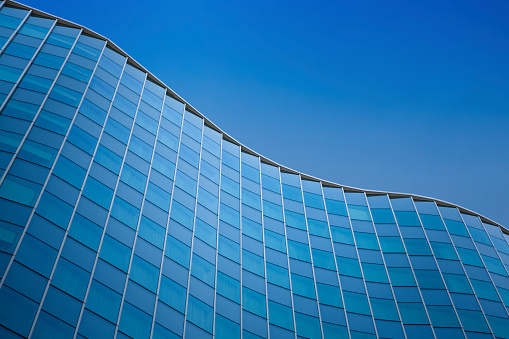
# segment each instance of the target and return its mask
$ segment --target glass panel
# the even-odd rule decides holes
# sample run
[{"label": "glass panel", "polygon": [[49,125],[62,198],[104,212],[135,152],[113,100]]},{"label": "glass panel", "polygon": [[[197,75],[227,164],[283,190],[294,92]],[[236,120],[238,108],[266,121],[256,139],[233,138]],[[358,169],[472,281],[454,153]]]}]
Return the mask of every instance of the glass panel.
[{"label": "glass panel", "polygon": [[136,282],[142,286],[155,293],[156,293],[158,281],[159,272],[158,268],[150,264],[146,261],[142,259],[135,255],[133,256],[130,273],[130,279]]},{"label": "glass panel", "polygon": [[116,323],[122,297],[121,295],[94,280],[93,279],[87,299],[86,306],[89,309],[108,320],[111,322]]},{"label": "glass panel", "polygon": [[295,274],[292,273],[291,276],[293,293],[299,295],[314,299],[316,299],[315,288],[313,279],[302,276]]},{"label": "glass panel", "polygon": [[8,175],[0,187],[0,197],[14,201],[21,204],[27,205],[33,207],[37,199],[42,188],[42,186],[33,182],[26,180],[10,175]]},{"label": "glass panel", "polygon": [[292,308],[288,307],[272,301],[269,301],[268,304],[269,313],[269,317],[270,323],[287,329],[292,331],[294,330],[293,321],[293,315]]},{"label": "glass panel", "polygon": [[212,287],[214,287],[215,269],[214,265],[197,255],[193,255],[192,271],[192,275],[196,277]]},{"label": "glass panel", "polygon": [[201,301],[192,296],[189,296],[188,307],[188,314],[187,319],[199,327],[211,333],[212,333],[213,321],[213,308],[207,305]]},{"label": "glass panel", "polygon": [[321,338],[321,334],[320,325],[319,319],[311,316],[295,312],[295,320],[296,324],[297,334],[299,336],[307,338]]},{"label": "glass panel", "polygon": [[152,323],[152,319],[149,315],[128,303],[124,302],[122,310],[122,314],[120,320],[119,326],[119,330],[127,334],[133,338],[146,338],[150,337],[151,327]]},{"label": "glass panel", "polygon": [[161,276],[161,280],[159,294],[159,299],[168,305],[172,307],[178,311],[184,314],[186,299],[186,289],[178,284],[172,280],[163,275]]},{"label": "glass panel", "polygon": [[63,291],[80,300],[83,300],[87,288],[90,275],[88,272],[73,264],[64,258],[60,258],[53,276],[51,283]]},{"label": "glass panel", "polygon": [[248,288],[243,287],[242,292],[242,296],[243,300],[242,301],[244,309],[261,317],[266,318],[266,301],[265,296]]},{"label": "glass panel", "polygon": [[342,299],[341,296],[341,292],[338,286],[334,286],[320,283],[316,283],[318,294],[320,304],[328,305],[338,307],[343,307]]},{"label": "glass panel", "polygon": [[237,280],[219,271],[217,273],[217,293],[222,295],[240,304],[240,282]]}]

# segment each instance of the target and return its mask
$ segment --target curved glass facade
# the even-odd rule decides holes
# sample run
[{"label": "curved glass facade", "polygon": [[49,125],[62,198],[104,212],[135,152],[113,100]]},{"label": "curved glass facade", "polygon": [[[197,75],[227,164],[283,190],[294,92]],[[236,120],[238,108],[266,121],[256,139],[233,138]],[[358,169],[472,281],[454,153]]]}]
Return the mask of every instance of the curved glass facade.
[{"label": "curved glass facade", "polygon": [[365,191],[321,181],[274,164],[234,141],[138,65],[111,42],[86,29],[13,2],[0,2],[0,338],[248,338],[509,338],[509,232],[490,220],[448,203],[410,195]]}]

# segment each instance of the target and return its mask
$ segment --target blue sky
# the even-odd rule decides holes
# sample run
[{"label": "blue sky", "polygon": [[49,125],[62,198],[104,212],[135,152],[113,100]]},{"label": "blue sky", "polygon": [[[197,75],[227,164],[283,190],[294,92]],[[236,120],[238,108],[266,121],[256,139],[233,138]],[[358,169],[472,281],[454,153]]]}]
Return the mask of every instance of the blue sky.
[{"label": "blue sky", "polygon": [[97,1],[25,0],[27,4],[83,25],[109,38],[231,136],[261,154],[283,165],[320,178],[354,187],[418,194],[448,201],[463,206],[505,225],[509,225],[509,65],[509,3],[503,0],[483,1],[429,1],[420,3],[409,1],[218,1]]}]

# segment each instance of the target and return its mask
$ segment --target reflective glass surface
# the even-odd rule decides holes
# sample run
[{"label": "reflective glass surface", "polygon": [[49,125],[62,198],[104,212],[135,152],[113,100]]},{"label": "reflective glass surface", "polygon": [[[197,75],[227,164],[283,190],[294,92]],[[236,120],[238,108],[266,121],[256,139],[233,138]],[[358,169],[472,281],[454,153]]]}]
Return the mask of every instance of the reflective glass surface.
[{"label": "reflective glass surface", "polygon": [[41,17],[7,1],[0,4],[0,338],[211,338],[330,338],[509,337],[509,231],[474,213],[437,201],[405,195],[367,192],[319,181],[277,166],[234,141],[109,42],[50,16]]}]

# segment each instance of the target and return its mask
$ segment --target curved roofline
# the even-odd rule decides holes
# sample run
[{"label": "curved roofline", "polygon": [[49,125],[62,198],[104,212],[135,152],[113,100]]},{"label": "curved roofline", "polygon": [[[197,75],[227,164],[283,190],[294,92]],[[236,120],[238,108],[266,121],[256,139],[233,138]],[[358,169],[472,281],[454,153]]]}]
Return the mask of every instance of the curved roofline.
[{"label": "curved roofline", "polygon": [[81,29],[83,33],[106,41],[106,46],[117,52],[127,58],[127,62],[139,69],[147,74],[147,79],[166,89],[166,93],[171,97],[185,105],[186,110],[202,118],[207,126],[222,134],[223,138],[239,146],[241,150],[252,155],[259,157],[260,161],[271,165],[279,167],[282,171],[299,175],[304,179],[321,182],[323,186],[343,188],[345,191],[356,192],[363,192],[370,195],[387,195],[392,198],[396,198],[411,197],[418,201],[432,201],[442,206],[458,208],[460,212],[480,217],[482,222],[489,223],[499,227],[504,233],[509,235],[509,229],[494,221],[476,212],[458,205],[442,200],[424,196],[413,194],[386,191],[368,190],[336,183],[309,175],[284,166],[256,152],[250,148],[244,145],[225,132],[185,100],[162,81],[154,75],[127,53],[108,38],[88,28],[70,21],[29,6],[13,0],[5,0],[4,7],[7,3],[12,6],[28,10],[37,15],[57,20],[61,24],[71,27]]}]

